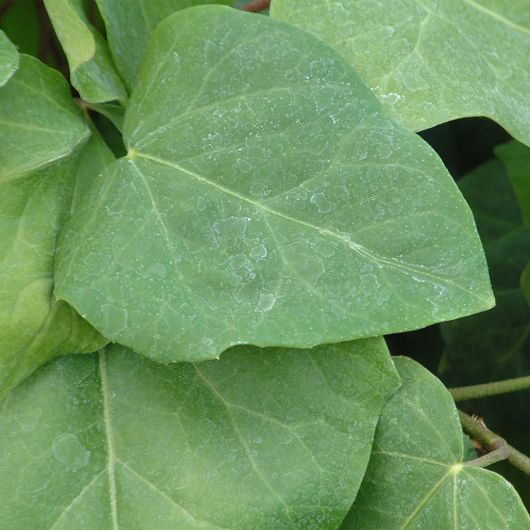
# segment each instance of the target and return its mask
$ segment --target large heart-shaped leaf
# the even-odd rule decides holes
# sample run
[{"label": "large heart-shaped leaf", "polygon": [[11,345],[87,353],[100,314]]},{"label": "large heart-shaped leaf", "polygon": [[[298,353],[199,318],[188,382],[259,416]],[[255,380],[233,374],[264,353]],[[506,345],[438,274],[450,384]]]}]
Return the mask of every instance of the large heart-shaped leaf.
[{"label": "large heart-shaped leaf", "polygon": [[381,338],[334,346],[324,346],[311,351],[271,349],[262,352],[249,347],[232,349],[221,361],[159,365],[119,347],[98,355],[65,357],[45,367],[13,391],[3,405],[0,422],[0,517],[4,528],[98,529],[103,528],[176,529],[219,528],[330,529],[338,526],[351,505],[367,465],[377,420],[385,401],[399,385],[399,379]]},{"label": "large heart-shaped leaf", "polygon": [[158,23],[168,16],[177,11],[192,6],[204,4],[231,4],[234,0],[129,0],[125,1],[105,0],[96,0],[106,26],[108,41],[118,69],[130,90],[134,88],[137,79],[140,66],[147,47],[149,36]]},{"label": "large heart-shaped leaf", "polygon": [[19,60],[19,55],[14,45],[9,40],[3,31],[0,30],[0,87],[4,85],[11,77],[18,68]]},{"label": "large heart-shaped leaf", "polygon": [[[124,135],[129,155],[112,166],[91,197],[65,230],[58,250],[56,295],[70,303],[109,338],[162,360],[193,360],[216,357],[229,346],[240,343],[304,347],[410,329],[490,308],[493,303],[483,255],[469,209],[437,156],[419,137],[393,123],[341,56],[309,34],[273,20],[220,7],[202,7],[182,11],[164,21],[155,32],[140,80],[126,112]],[[260,40],[259,48],[248,44]]]},{"label": "large heart-shaped leaf", "polygon": [[[530,258],[530,232],[524,223],[503,165],[498,161],[492,161],[481,166],[460,180],[459,186],[472,208],[483,243],[490,270],[497,306],[492,311],[442,324],[442,331],[446,344],[442,366],[444,379],[454,385],[481,383],[528,374],[530,367],[530,308],[520,289],[520,275]],[[521,399],[526,410],[528,401]]]},{"label": "large heart-shaped leaf", "polygon": [[530,528],[530,519],[517,493],[509,483],[498,474],[463,463],[463,438],[456,409],[449,393],[441,383],[423,367],[408,358],[398,358],[395,363],[404,384],[388,402],[383,410],[376,432],[372,454],[365,478],[352,509],[343,525],[343,529],[455,529],[506,529],[521,530]]},{"label": "large heart-shaped leaf", "polygon": [[71,211],[73,197],[79,197],[87,180],[93,180],[93,176],[78,170],[78,164],[86,168],[88,159],[92,165],[96,161],[94,149],[88,145],[81,153],[80,145],[85,142],[89,133],[79,111],[71,101],[66,84],[60,75],[31,58],[22,55],[19,71],[0,89],[0,382],[0,396],[48,359],[60,354],[93,351],[104,343],[104,339],[67,304],[56,302],[52,294],[54,257],[58,233]]},{"label": "large heart-shaped leaf", "polygon": [[68,60],[72,85],[78,90],[82,98],[88,102],[99,103],[116,100],[125,102],[127,94],[121,80],[116,72],[105,41],[89,22],[84,11],[83,0],[44,0],[45,6],[54,28],[65,52]]},{"label": "large heart-shaped leaf", "polygon": [[338,49],[369,85],[385,106],[400,123],[413,130],[422,130],[453,119],[471,116],[486,116],[496,121],[522,142],[530,145],[530,53],[530,27],[527,14],[528,4],[525,0],[515,3],[502,0],[490,0],[486,3],[480,0],[394,0],[389,2],[369,0],[274,0],[270,16],[290,22],[315,34]]}]

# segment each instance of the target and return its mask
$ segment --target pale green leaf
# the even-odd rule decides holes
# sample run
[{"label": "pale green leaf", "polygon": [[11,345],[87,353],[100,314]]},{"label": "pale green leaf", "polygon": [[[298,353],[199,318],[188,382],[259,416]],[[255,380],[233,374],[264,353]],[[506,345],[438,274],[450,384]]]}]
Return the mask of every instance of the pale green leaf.
[{"label": "pale green leaf", "polygon": [[455,386],[492,381],[525,375],[530,371],[530,308],[520,289],[520,276],[526,264],[530,259],[530,232],[524,223],[504,167],[499,161],[491,161],[479,167],[459,181],[460,188],[474,212],[478,229],[482,239],[491,275],[497,306],[491,311],[443,324],[441,328],[446,344],[444,353],[443,370],[444,379]]},{"label": "pale green leaf", "polygon": [[[240,343],[304,347],[411,329],[486,309],[493,304],[483,254],[470,213],[457,188],[435,153],[416,135],[394,124],[341,56],[309,34],[273,20],[221,7],[199,7],[179,12],[158,26],[137,88],[126,111],[124,137],[130,155],[109,168],[100,186],[64,231],[58,250],[56,295],[70,303],[108,338],[161,360],[195,360],[216,357],[229,346]],[[260,48],[248,44],[260,40]]]},{"label": "pale green leaf", "polygon": [[55,301],[53,294],[53,272],[56,241],[60,229],[70,214],[74,198],[79,201],[93,175],[83,173],[83,168],[96,167],[96,161],[93,140],[79,152],[80,144],[86,140],[89,132],[79,111],[68,96],[68,88],[60,76],[35,60],[22,55],[19,69],[0,92],[0,222],[0,396],[49,359],[57,355],[80,352],[93,351],[105,343],[104,339],[67,304]]},{"label": "pale green leaf", "polygon": [[453,119],[472,116],[486,116],[496,121],[522,142],[530,145],[530,42],[529,1],[488,0],[485,4],[480,0],[394,0],[390,1],[356,0],[273,0],[271,16],[304,28],[334,46],[355,68],[388,110],[400,123],[413,130],[422,130]]},{"label": "pale green leaf", "polygon": [[377,419],[386,400],[399,387],[399,379],[381,338],[334,346],[325,346],[309,351],[237,347],[218,361],[164,365],[154,363],[119,346],[99,355],[66,357],[46,366],[12,392],[4,403],[0,419],[0,518],[3,528],[25,530],[29,528],[78,529],[200,529],[330,529],[338,527],[353,501],[368,461]]},{"label": "pale green leaf", "polygon": [[343,525],[343,530],[356,529],[388,530],[414,528],[419,530],[436,529],[465,529],[526,530],[530,528],[530,519],[517,493],[509,483],[499,475],[481,468],[470,466],[463,462],[463,437],[456,409],[449,393],[439,380],[418,364],[408,358],[397,358],[395,362],[404,385],[392,397],[384,408],[377,427],[371,459],[363,482],[351,511]]},{"label": "pale green leaf", "polygon": [[98,103],[116,100],[123,102],[127,99],[127,94],[120,78],[116,72],[106,43],[102,37],[89,22],[83,10],[83,0],[44,0],[45,6],[51,21],[64,50],[68,60],[72,85],[76,88],[85,102]]},{"label": "pale green leaf", "polygon": [[19,55],[14,45],[9,40],[3,31],[0,30],[0,87],[4,85],[8,81],[18,68],[19,60]]},{"label": "pale green leaf", "polygon": [[140,66],[146,50],[150,34],[159,22],[176,11],[193,6],[204,4],[231,4],[234,0],[128,0],[124,1],[108,0],[96,0],[106,26],[109,45],[118,69],[128,87],[131,92],[136,83]]}]

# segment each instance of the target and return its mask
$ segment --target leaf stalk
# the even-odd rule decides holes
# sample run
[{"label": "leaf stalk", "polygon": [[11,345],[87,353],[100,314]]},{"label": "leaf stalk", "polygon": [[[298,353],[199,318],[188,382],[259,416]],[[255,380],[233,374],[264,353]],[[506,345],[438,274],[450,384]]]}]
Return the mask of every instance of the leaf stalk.
[{"label": "leaf stalk", "polygon": [[468,466],[475,466],[484,467],[506,459],[514,466],[530,476],[530,458],[507,443],[507,441],[499,435],[490,430],[481,421],[459,410],[458,411],[463,430],[490,452],[485,455],[470,461],[464,463]]},{"label": "leaf stalk", "polygon": [[449,390],[455,401],[478,399],[491,396],[518,391],[530,389],[530,376],[526,376],[499,381],[475,385],[453,388]]}]

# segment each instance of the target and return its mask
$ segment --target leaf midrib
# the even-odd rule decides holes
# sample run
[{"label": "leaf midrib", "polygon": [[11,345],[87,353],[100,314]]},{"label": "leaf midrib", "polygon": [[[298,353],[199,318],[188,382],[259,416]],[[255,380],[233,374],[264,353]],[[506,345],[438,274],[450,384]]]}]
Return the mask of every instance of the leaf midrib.
[{"label": "leaf midrib", "polygon": [[134,165],[137,171],[141,172],[133,160],[140,158],[176,170],[225,194],[249,204],[255,208],[290,222],[303,226],[324,236],[331,237],[350,248],[355,253],[379,266],[383,264],[389,267],[413,274],[417,274],[428,278],[436,284],[442,283],[453,286],[490,307],[492,304],[490,300],[454,282],[448,278],[437,276],[423,269],[404,264],[394,259],[382,257],[351,239],[348,234],[344,234],[325,228],[321,228],[308,222],[290,216],[247,197],[222,185],[181,166],[177,163],[166,160],[156,156],[141,152],[134,148],[130,148],[127,160]]}]

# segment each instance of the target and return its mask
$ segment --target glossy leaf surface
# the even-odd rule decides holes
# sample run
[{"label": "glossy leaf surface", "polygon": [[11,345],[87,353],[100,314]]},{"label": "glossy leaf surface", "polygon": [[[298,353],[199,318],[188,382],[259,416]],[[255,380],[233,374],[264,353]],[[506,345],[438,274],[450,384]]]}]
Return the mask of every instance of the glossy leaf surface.
[{"label": "glossy leaf surface", "polygon": [[19,55],[14,45],[9,40],[3,31],[0,30],[0,87],[4,85],[12,76],[18,67],[19,61]]},{"label": "glossy leaf surface", "polygon": [[[421,139],[392,122],[357,76],[336,52],[307,33],[272,20],[220,7],[203,7],[182,11],[163,22],[155,32],[139,84],[126,111],[124,137],[130,155],[109,168],[101,185],[65,230],[58,250],[56,295],[70,303],[107,337],[161,360],[193,360],[216,357],[229,346],[240,343],[303,347],[401,331],[487,309],[493,304],[483,255],[470,212],[440,160]],[[247,45],[258,38],[264,47]]]},{"label": "glossy leaf surface", "polygon": [[176,11],[197,5],[206,4],[231,4],[233,0],[129,0],[125,1],[105,0],[96,0],[106,25],[108,41],[119,71],[130,90],[134,89],[142,60],[145,53],[150,35],[159,22]]},{"label": "glossy leaf surface", "polygon": [[159,365],[118,346],[98,355],[65,357],[46,366],[8,395],[0,417],[0,516],[5,528],[103,529],[117,528],[176,529],[221,528],[336,529],[351,505],[367,465],[378,416],[386,400],[400,383],[382,339],[375,339],[336,346],[324,346],[312,351],[244,348],[239,347],[227,353],[221,361]]},{"label": "glossy leaf surface", "polygon": [[120,78],[116,72],[106,43],[102,36],[90,24],[83,10],[83,0],[45,0],[45,6],[68,59],[72,85],[78,90],[82,98],[88,102],[99,103],[116,100],[125,102],[127,94]]},{"label": "glossy leaf surface", "polygon": [[[76,185],[81,144],[87,140],[89,132],[78,110],[69,97],[67,86],[59,75],[33,59],[22,55],[19,71],[0,90],[0,341],[0,396],[50,358],[63,354],[93,351],[105,342],[91,326],[80,318],[69,305],[56,301],[52,294],[54,257],[58,233],[70,213],[74,194],[80,193]],[[91,152],[88,159],[94,160]]]},{"label": "glossy leaf surface", "polygon": [[458,118],[473,116],[486,116],[496,121],[522,142],[530,145],[530,53],[530,31],[528,23],[528,1],[510,2],[503,0],[394,0],[390,2],[367,0],[274,0],[270,16],[290,22],[315,34],[338,49],[355,68],[394,117],[409,129],[421,130]]},{"label": "glossy leaf surface", "polygon": [[530,308],[520,289],[520,276],[530,258],[530,232],[524,223],[504,167],[499,161],[492,161],[481,166],[460,180],[459,185],[475,214],[478,229],[482,239],[491,274],[497,305],[493,310],[452,322],[442,324],[442,331],[446,344],[443,363],[445,380],[453,385],[475,384],[518,376],[527,375],[530,369]]},{"label": "glossy leaf surface", "polygon": [[413,528],[422,529],[476,529],[481,528],[522,530],[530,528],[530,519],[518,495],[511,485],[499,475],[481,468],[463,464],[463,436],[454,402],[442,383],[420,365],[407,358],[397,358],[395,362],[404,385],[392,397],[384,408],[377,428],[372,455],[365,478],[352,509],[341,528],[345,530],[356,529],[383,529],[387,530]]}]

